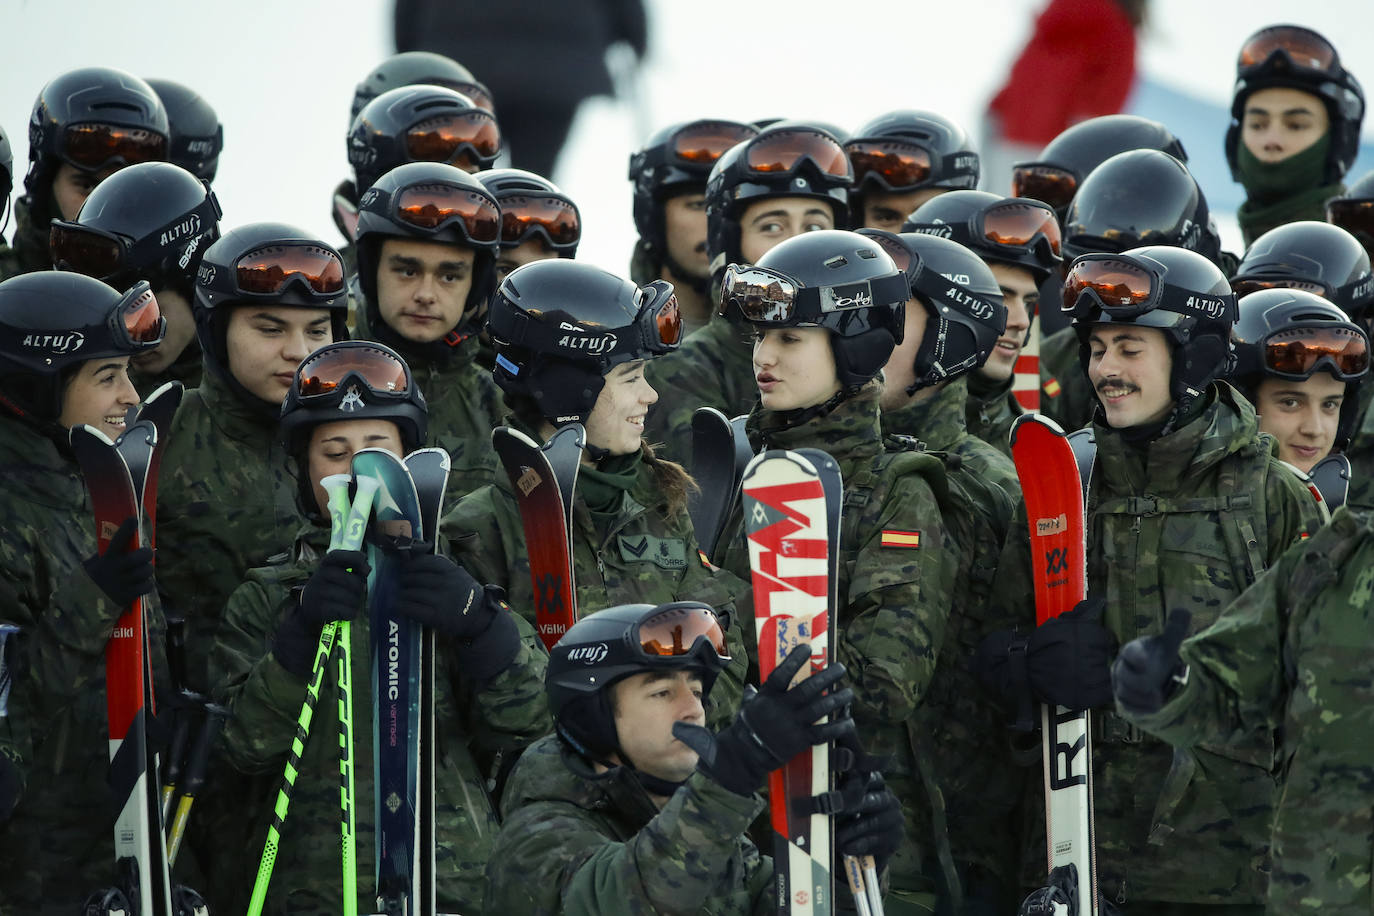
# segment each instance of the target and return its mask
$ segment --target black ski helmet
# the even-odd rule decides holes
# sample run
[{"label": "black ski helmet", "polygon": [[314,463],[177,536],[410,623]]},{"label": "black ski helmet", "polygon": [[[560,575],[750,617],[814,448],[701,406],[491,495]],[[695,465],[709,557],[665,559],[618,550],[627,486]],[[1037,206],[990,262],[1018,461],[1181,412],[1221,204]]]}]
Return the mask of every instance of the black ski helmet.
[{"label": "black ski helmet", "polygon": [[315,425],[342,420],[383,419],[395,422],[400,430],[403,446],[407,453],[423,446],[426,439],[428,419],[426,402],[407,364],[401,356],[389,347],[373,341],[349,340],[328,344],[316,350],[302,362],[281,407],[279,434],[288,454],[300,456]]},{"label": "black ski helmet", "polygon": [[1370,171],[1349,186],[1344,194],[1327,202],[1325,211],[1327,221],[1345,230],[1355,237],[1374,259],[1374,171]]},{"label": "black ski helmet", "polygon": [[909,192],[925,188],[976,189],[980,173],[980,157],[964,129],[951,120],[935,112],[908,109],[885,113],[860,126],[843,145],[854,169],[855,183],[850,202],[855,226],[862,220],[863,195],[870,191]]},{"label": "black ski helmet", "polygon": [[145,81],[124,71],[100,66],[68,71],[49,82],[38,94],[29,121],[29,168],[24,182],[34,222],[43,227],[53,215],[50,211],[51,184],[59,163],[64,161],[83,171],[94,173],[112,165],[125,165],[146,161],[166,161],[168,157],[169,130],[166,112],[156,92]]},{"label": "black ski helmet", "polygon": [[[1359,411],[1359,387],[1369,372],[1370,344],[1367,332],[1348,317],[1347,313],[1329,300],[1313,293],[1289,288],[1276,288],[1253,292],[1238,299],[1239,317],[1231,333],[1236,361],[1229,378],[1252,403],[1256,403],[1259,384],[1266,378],[1305,379],[1322,370],[1347,383],[1346,396],[1341,407],[1336,442],[1336,447],[1344,447],[1353,432]],[[1309,363],[1295,344],[1308,335],[1316,335],[1331,352]],[[1281,367],[1272,365],[1275,359],[1282,361]]]},{"label": "black ski helmet", "polygon": [[1231,280],[1233,289],[1240,298],[1264,288],[1281,287],[1300,289],[1324,297],[1352,317],[1360,316],[1374,300],[1374,279],[1368,254],[1355,238],[1339,227],[1324,222],[1300,221],[1277,226],[1257,238],[1246,252]]},{"label": "black ski helmet", "polygon": [[501,151],[501,133],[494,116],[460,93],[440,86],[412,85],[389,90],[369,102],[354,120],[348,136],[348,159],[355,172],[355,184],[360,195],[384,174],[405,163],[429,161],[472,166],[474,170],[491,166]]},{"label": "black ski helmet", "polygon": [[827,329],[841,390],[854,390],[877,376],[904,335],[904,305],[910,293],[910,281],[882,246],[864,235],[844,230],[827,230],[804,233],[779,243],[754,265],[731,264],[726,273],[721,297],[756,327],[819,327]]},{"label": "black ski helmet", "polygon": [[99,278],[117,288],[126,289],[138,280],[148,280],[156,290],[171,288],[189,300],[193,299],[195,278],[203,253],[219,236],[220,206],[208,184],[170,161],[133,164],[119,171],[93,189],[74,221],[54,220],[49,233],[49,248],[55,267]]},{"label": "black ski helmet", "polygon": [[1159,329],[1169,342],[1172,356],[1170,391],[1178,416],[1217,379],[1227,375],[1232,361],[1231,332],[1237,315],[1236,298],[1222,270],[1202,255],[1181,247],[1155,244],[1118,253],[1088,253],[1077,258],[1068,271],[1063,291],[1063,309],[1072,316],[1072,325],[1078,337],[1080,362],[1086,374],[1089,363],[1089,339],[1094,324],[1129,324]]},{"label": "black ski helmet", "polygon": [[66,432],[57,427],[66,381],[83,362],[103,357],[131,356],[156,346],[162,339],[166,323],[148,284],[141,281],[123,293],[93,278],[71,272],[41,271],[19,275],[0,283],[0,404],[46,433],[65,441]]},{"label": "black ski helmet", "polygon": [[155,90],[164,105],[169,123],[169,161],[187,170],[197,177],[212,183],[216,175],[219,156],[223,149],[223,126],[216,112],[202,96],[185,85],[166,79],[150,79],[146,82]]},{"label": "black ski helmet", "polygon": [[[416,162],[396,167],[382,176],[361,196],[356,236],[358,279],[371,329],[375,333],[384,328],[377,295],[377,277],[383,245],[387,238],[402,238],[471,248],[474,252],[472,280],[459,329],[479,323],[495,286],[495,263],[500,247],[500,209],[497,199],[476,178],[451,165],[433,162]],[[454,329],[460,338],[466,333]]]},{"label": "black ski helmet", "polygon": [[761,199],[777,197],[804,197],[822,200],[832,208],[836,227],[848,225],[848,198],[852,184],[852,168],[837,137],[822,128],[804,125],[791,126],[780,121],[723,153],[711,169],[705,192],[708,220],[708,250],[712,275],[725,268],[728,264],[741,262],[739,217],[749,204]]},{"label": "black ski helmet", "polygon": [[976,252],[949,238],[918,232],[889,233],[866,228],[858,232],[879,242],[891,254],[893,244],[901,247],[919,270],[907,270],[912,296],[927,313],[927,327],[914,361],[914,381],[907,394],[954,379],[979,367],[986,361],[1006,327],[1007,313],[1000,284]]},{"label": "black ski helmet", "polygon": [[652,257],[660,262],[667,254],[664,206],[667,199],[689,193],[704,193],[709,175],[715,163],[731,147],[758,134],[758,129],[752,125],[728,120],[698,120],[664,127],[652,135],[643,148],[630,156],[628,179],[633,183],[633,218],[640,239],[648,248]]},{"label": "black ski helmet", "polygon": [[1184,164],[1172,156],[1155,150],[1134,150],[1112,156],[1087,175],[1074,198],[1063,222],[1063,256],[1067,260],[1089,252],[1119,252],[1143,246],[1171,245],[1199,253],[1216,264],[1221,252],[1219,239],[1202,190]]},{"label": "black ski helmet", "polygon": [[473,176],[491,193],[500,207],[501,219],[500,248],[514,248],[532,238],[538,238],[559,257],[574,258],[581,236],[582,226],[580,212],[574,201],[551,181],[532,172],[513,168],[483,170]]},{"label": "black ski helmet", "polygon": [[0,233],[8,222],[10,193],[13,189],[13,156],[11,144],[2,127],[0,127]]},{"label": "black ski helmet", "polygon": [[1141,149],[1149,149],[1167,153],[1186,165],[1188,158],[1181,142],[1163,123],[1135,115],[1115,114],[1092,118],[1067,127],[1042,150],[1037,161],[1014,163],[1012,177],[1012,195],[1044,201],[1055,208],[1062,223],[1072,198],[1082,183],[1095,168],[1116,154]]},{"label": "black ski helmet", "polygon": [[1234,179],[1239,182],[1238,150],[1247,99],[1254,91],[1275,87],[1298,89],[1320,99],[1328,111],[1330,143],[1323,184],[1339,183],[1358,155],[1365,100],[1360,82],[1341,65],[1339,55],[1327,39],[1318,33],[1300,26],[1281,24],[1266,27],[1251,35],[1244,43],[1237,60],[1237,80],[1234,88],[1230,123],[1225,140],[1226,157]]},{"label": "black ski helmet", "polygon": [[572,422],[585,423],[604,384],[604,374],[621,363],[658,356],[676,349],[681,337],[681,318],[672,285],[660,280],[641,286],[586,263],[563,259],[547,259],[526,264],[509,273],[493,297],[486,326],[497,352],[493,378],[508,396],[532,400],[542,417],[557,426]]},{"label": "black ski helmet", "polygon": [[591,760],[602,762],[620,751],[609,690],[615,683],[636,674],[657,671],[695,671],[701,674],[704,704],[716,680],[730,658],[721,625],[709,605],[691,601],[677,601],[659,605],[631,604],[616,606],[582,618],[566,631],[550,651],[544,684],[557,734],[575,750]]},{"label": "black ski helmet", "polygon": [[348,299],[342,258],[336,250],[304,230],[284,223],[261,222],[241,226],[223,235],[205,250],[197,273],[193,313],[205,364],[243,397],[250,397],[230,374],[226,346],[227,323],[233,306],[259,305],[324,309],[330,311],[333,340],[348,340],[347,319]]},{"label": "black ski helmet", "polygon": [[494,113],[494,105],[490,92],[467,67],[444,55],[427,51],[406,51],[394,55],[381,62],[356,86],[349,118],[351,123],[368,103],[386,91],[407,85],[434,85],[449,88],[468,96],[480,107]]},{"label": "black ski helmet", "polygon": [[1039,286],[1062,264],[1060,227],[1054,210],[1046,203],[1032,199],[1000,196],[989,192],[973,190],[958,190],[942,194],[921,205],[902,226],[902,233],[915,232],[948,238],[973,251],[982,259],[1025,269],[1031,273]]}]

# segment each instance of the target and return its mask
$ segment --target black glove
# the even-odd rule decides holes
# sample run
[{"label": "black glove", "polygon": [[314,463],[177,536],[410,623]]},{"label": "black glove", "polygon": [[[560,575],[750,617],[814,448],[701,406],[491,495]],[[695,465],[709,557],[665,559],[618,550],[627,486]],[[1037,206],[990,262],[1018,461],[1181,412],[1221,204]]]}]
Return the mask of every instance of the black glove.
[{"label": "black glove", "polygon": [[[746,797],[762,786],[768,774],[804,750],[843,737],[855,728],[846,707],[854,700],[851,688],[833,689],[846,673],[843,664],[834,663],[789,689],[791,680],[810,659],[810,645],[797,645],[756,692],[748,691],[735,721],[715,736],[701,726],[681,722],[673,723],[673,735],[699,754],[698,767],[726,788]],[[827,723],[818,725],[817,720],[828,715],[833,718]]]},{"label": "black glove", "polygon": [[1024,632],[1006,630],[994,632],[981,640],[970,662],[970,666],[982,685],[997,697],[1013,715],[1011,726],[1015,731],[1030,732],[1036,727],[1037,719],[1028,679],[1026,657],[1028,637]]},{"label": "black glove", "polygon": [[879,872],[901,845],[904,834],[904,821],[898,801],[893,793],[886,787],[880,774],[853,770],[841,776],[838,787],[843,796],[855,797],[835,819],[835,848],[841,856],[873,856]]},{"label": "black glove", "polygon": [[1110,666],[1116,652],[1117,642],[1115,635],[1100,624],[1105,605],[1101,599],[1089,599],[1079,603],[1070,611],[1036,628],[1028,637],[1026,662],[1030,687],[1035,696],[1044,703],[1079,710],[1111,706],[1113,701],[1111,686]]},{"label": "black glove", "polygon": [[98,553],[83,561],[83,567],[91,579],[121,610],[127,608],[136,598],[154,591],[153,549],[145,546],[130,552],[125,551],[137,532],[138,523],[136,517],[129,517],[122,523],[110,540],[104,553]]},{"label": "black glove", "polygon": [[1127,712],[1142,714],[1157,712],[1181,684],[1186,683],[1187,670],[1179,658],[1178,649],[1188,632],[1192,616],[1186,609],[1171,610],[1162,635],[1134,639],[1124,647],[1112,668],[1112,678],[1116,699]]},{"label": "black glove", "polygon": [[1055,904],[1065,905],[1067,916],[1077,916],[1078,887],[1079,883],[1076,866],[1071,862],[1066,865],[1056,867],[1050,872],[1047,885],[1036,890],[1026,897],[1018,911],[1018,916],[1053,916],[1057,912]]},{"label": "black glove", "polygon": [[336,550],[325,554],[319,566],[302,591],[298,605],[289,611],[276,633],[273,651],[279,663],[289,671],[301,677],[307,677],[310,673],[321,631],[326,623],[352,619],[366,597],[367,577],[371,569],[363,552]]},{"label": "black glove", "polygon": [[452,639],[469,640],[478,636],[487,629],[499,608],[487,600],[483,587],[467,571],[447,557],[427,551],[424,544],[418,544],[416,551],[404,552],[399,580],[401,585],[393,606],[396,611]]}]

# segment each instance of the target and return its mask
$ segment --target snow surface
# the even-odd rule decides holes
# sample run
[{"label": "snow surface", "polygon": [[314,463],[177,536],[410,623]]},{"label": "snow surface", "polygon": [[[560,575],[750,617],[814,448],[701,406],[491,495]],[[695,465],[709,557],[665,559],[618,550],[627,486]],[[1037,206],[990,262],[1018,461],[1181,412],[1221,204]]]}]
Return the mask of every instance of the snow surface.
[{"label": "snow surface", "polygon": [[[618,272],[627,272],[634,232],[626,167],[629,154],[648,131],[675,121],[714,116],[751,120],[770,116],[814,118],[850,129],[886,110],[911,107],[939,110],[976,132],[984,104],[1002,80],[1044,0],[842,4],[806,0],[650,0],[652,50],[633,102],[600,98],[583,106],[554,177],[583,211],[586,229],[579,257]],[[119,5],[87,0],[4,0],[6,74],[0,89],[0,122],[14,146],[17,186],[26,168],[26,123],[35,95],[48,78],[78,66],[106,65],[185,82],[210,100],[226,125],[226,146],[215,188],[225,210],[225,228],[268,218],[291,222],[338,242],[329,213],[330,191],[348,172],[344,142],[353,87],[390,49],[390,3],[373,0],[242,0],[217,4],[145,0]],[[1368,0],[1322,0],[1300,6],[1292,0],[1153,0],[1139,60],[1153,91],[1139,93],[1143,113],[1159,117],[1180,133],[1197,164],[1208,199],[1234,208],[1238,187],[1228,184],[1220,153],[1236,51],[1243,38],[1262,25],[1294,20],[1332,37],[1347,64],[1374,92],[1374,29],[1366,28]],[[1206,105],[1179,106],[1172,90],[1213,106],[1218,120],[1209,126]],[[1229,211],[1221,211],[1223,230],[1232,249],[1240,246]],[[1374,158],[1362,156],[1354,175],[1374,166]]]}]

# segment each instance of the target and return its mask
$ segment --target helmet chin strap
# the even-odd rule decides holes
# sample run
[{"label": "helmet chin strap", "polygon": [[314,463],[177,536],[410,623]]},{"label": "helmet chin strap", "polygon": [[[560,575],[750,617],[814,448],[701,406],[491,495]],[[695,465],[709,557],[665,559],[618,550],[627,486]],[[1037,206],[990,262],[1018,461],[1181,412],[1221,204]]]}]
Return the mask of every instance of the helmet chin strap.
[{"label": "helmet chin strap", "polygon": [[813,419],[827,414],[832,411],[841,403],[857,394],[864,387],[860,385],[843,388],[824,403],[794,410],[777,412],[779,422],[771,428],[776,431],[783,431],[795,428]]}]

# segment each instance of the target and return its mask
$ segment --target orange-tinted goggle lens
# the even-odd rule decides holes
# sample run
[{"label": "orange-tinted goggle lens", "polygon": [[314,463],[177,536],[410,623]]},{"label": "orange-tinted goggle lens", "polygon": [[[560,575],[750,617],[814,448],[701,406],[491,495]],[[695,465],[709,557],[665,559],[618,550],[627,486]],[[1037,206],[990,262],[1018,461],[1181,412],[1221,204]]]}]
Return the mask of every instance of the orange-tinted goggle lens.
[{"label": "orange-tinted goggle lens", "polygon": [[1057,210],[1068,206],[1077,190],[1077,178],[1067,170],[1045,165],[1024,165],[1013,168],[1012,187],[1012,196],[1032,199],[1042,201]]},{"label": "orange-tinted goggle lens", "polygon": [[474,191],[443,184],[410,185],[397,193],[395,211],[397,219],[423,229],[433,231],[454,220],[461,220],[469,239],[475,242],[489,244],[498,240],[501,227],[501,214],[488,197]]},{"label": "orange-tinted goggle lens", "polygon": [[726,151],[735,145],[756,135],[758,131],[747,125],[728,122],[706,122],[688,126],[673,136],[672,153],[681,160],[695,165],[708,166],[713,163]]},{"label": "orange-tinted goggle lens", "polygon": [[124,307],[121,314],[122,322],[130,340],[136,343],[148,343],[157,342],[163,336],[164,324],[161,319],[160,308],[152,290],[147,290]]},{"label": "orange-tinted goggle lens", "polygon": [[746,165],[758,173],[783,173],[792,171],[804,160],[809,159],[822,173],[836,177],[850,177],[852,172],[848,158],[839,143],[831,137],[813,130],[797,129],[777,131],[761,137],[750,143],[746,151]]},{"label": "orange-tinted goggle lens", "polygon": [[335,253],[315,246],[301,245],[281,245],[267,247],[247,254],[240,258],[235,266],[237,287],[243,292],[270,295],[281,291],[288,282],[298,278],[303,279],[314,292],[326,295],[337,294],[344,292],[344,269],[341,261]]},{"label": "orange-tinted goggle lens", "polygon": [[297,386],[302,397],[333,393],[351,373],[361,377],[374,392],[402,394],[408,390],[407,373],[404,365],[392,355],[378,349],[352,346],[325,350],[307,359],[298,370]]},{"label": "orange-tinted goggle lens", "polygon": [[934,168],[929,151],[913,144],[897,140],[852,141],[844,146],[853,165],[855,183],[861,182],[870,172],[879,175],[893,188],[911,186],[928,180]]},{"label": "orange-tinted goggle lens", "polygon": [[488,161],[495,158],[500,151],[501,139],[499,128],[489,112],[478,109],[460,112],[443,114],[414,125],[406,131],[404,139],[407,152],[411,160],[454,163],[468,147],[481,159]]},{"label": "orange-tinted goggle lens", "polygon": [[639,627],[639,639],[641,647],[646,655],[661,657],[681,656],[689,654],[699,638],[706,637],[722,661],[730,658],[723,631],[716,617],[708,608],[672,606],[644,620]]},{"label": "orange-tinted goggle lens", "polygon": [[163,135],[144,129],[97,123],[85,123],[68,126],[64,132],[61,156],[75,165],[90,170],[96,170],[118,160],[128,164],[151,161],[165,161],[167,157],[167,140]]},{"label": "orange-tinted goggle lens", "polygon": [[1102,260],[1082,260],[1075,262],[1069,270],[1063,286],[1063,310],[1072,311],[1081,293],[1090,288],[1097,294],[1106,308],[1128,309],[1143,305],[1150,300],[1153,289],[1153,278],[1150,273],[1135,265],[1119,260],[1106,259]]},{"label": "orange-tinted goggle lens", "polygon": [[660,341],[664,344],[670,346],[676,346],[680,341],[682,334],[682,327],[680,307],[675,293],[662,306],[655,317],[655,322]]},{"label": "orange-tinted goggle lens", "polygon": [[50,229],[49,246],[52,263],[60,268],[69,270],[99,279],[111,276],[118,271],[123,261],[124,247],[116,239],[104,236],[70,224],[55,222]]},{"label": "orange-tinted goggle lens", "polygon": [[1321,283],[1293,279],[1279,278],[1271,279],[1236,279],[1231,282],[1232,290],[1238,298],[1259,291],[1273,289],[1293,289],[1311,293],[1328,299],[1330,291]]},{"label": "orange-tinted goggle lens", "polygon": [[532,230],[542,228],[555,245],[570,245],[579,241],[581,234],[580,218],[576,209],[570,202],[555,198],[539,196],[510,196],[502,199],[500,213],[502,242],[517,243],[525,239]]},{"label": "orange-tinted goggle lens", "polygon": [[1321,71],[1330,71],[1338,58],[1334,47],[1320,35],[1307,29],[1291,26],[1277,26],[1260,31],[1250,38],[1241,49],[1237,66],[1243,70],[1263,63],[1277,51],[1285,52],[1294,66]]},{"label": "orange-tinted goggle lens", "polygon": [[1039,235],[1043,235],[1056,255],[1060,253],[1061,237],[1059,224],[1053,211],[1021,203],[1003,203],[990,208],[983,213],[983,234],[986,239],[996,244],[1008,246],[1027,246]]},{"label": "orange-tinted goggle lens", "polygon": [[1264,353],[1266,366],[1274,371],[1293,376],[1308,376],[1323,359],[1329,360],[1343,377],[1356,377],[1368,370],[1370,362],[1367,340],[1358,332],[1348,328],[1300,328],[1277,332],[1266,339]]}]

